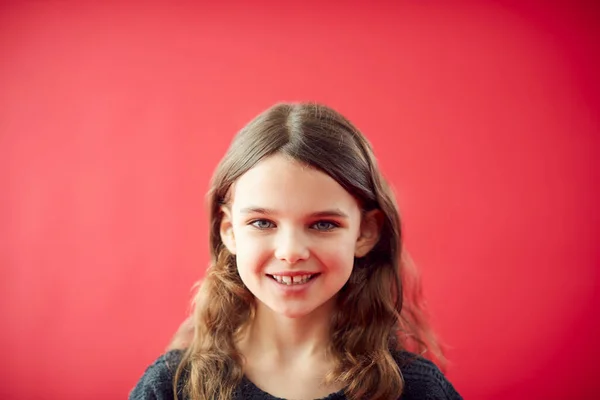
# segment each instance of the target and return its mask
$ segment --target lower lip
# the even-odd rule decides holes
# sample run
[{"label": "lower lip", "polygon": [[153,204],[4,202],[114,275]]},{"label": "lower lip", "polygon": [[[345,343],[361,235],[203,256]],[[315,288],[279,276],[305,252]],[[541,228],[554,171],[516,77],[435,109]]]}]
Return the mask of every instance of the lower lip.
[{"label": "lower lip", "polygon": [[273,278],[269,276],[266,277],[274,284],[276,288],[284,294],[299,294],[309,289],[313,284],[316,280],[320,278],[320,274],[310,279],[308,282],[301,284],[297,284],[287,285],[279,282]]}]

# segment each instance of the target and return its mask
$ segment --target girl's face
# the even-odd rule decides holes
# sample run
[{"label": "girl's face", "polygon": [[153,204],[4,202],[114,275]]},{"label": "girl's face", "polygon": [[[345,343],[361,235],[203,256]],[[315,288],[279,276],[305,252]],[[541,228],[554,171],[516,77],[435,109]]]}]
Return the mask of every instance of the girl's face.
[{"label": "girl's face", "polygon": [[378,240],[380,212],[375,211],[362,215],[357,201],[331,177],[324,173],[305,166],[282,155],[274,155],[262,161],[238,179],[233,187],[230,206],[223,208],[223,219],[221,225],[221,235],[224,243],[236,257],[238,271],[243,282],[258,300],[277,313],[289,317],[301,317],[330,302],[348,280],[353,268],[354,257],[361,257],[367,254]]}]

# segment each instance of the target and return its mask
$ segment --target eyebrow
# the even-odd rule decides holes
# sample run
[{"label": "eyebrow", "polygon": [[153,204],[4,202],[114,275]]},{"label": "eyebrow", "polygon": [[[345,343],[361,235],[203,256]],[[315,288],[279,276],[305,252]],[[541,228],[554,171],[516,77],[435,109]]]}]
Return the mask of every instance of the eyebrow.
[{"label": "eyebrow", "polygon": [[[312,218],[321,217],[334,217],[346,219],[350,217],[345,213],[338,209],[333,209],[329,210],[326,210],[313,213],[308,216]],[[274,210],[261,207],[247,207],[240,210],[241,214],[254,214],[275,215],[278,213]]]}]

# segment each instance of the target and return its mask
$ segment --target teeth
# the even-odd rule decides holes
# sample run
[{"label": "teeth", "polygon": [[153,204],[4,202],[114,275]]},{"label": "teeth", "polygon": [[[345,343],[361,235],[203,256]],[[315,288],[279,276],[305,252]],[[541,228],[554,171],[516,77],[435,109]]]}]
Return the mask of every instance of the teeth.
[{"label": "teeth", "polygon": [[289,276],[284,276],[272,275],[274,279],[275,279],[280,283],[287,285],[303,284],[307,282],[307,281],[313,276],[309,274],[307,275],[297,275],[293,277]]}]

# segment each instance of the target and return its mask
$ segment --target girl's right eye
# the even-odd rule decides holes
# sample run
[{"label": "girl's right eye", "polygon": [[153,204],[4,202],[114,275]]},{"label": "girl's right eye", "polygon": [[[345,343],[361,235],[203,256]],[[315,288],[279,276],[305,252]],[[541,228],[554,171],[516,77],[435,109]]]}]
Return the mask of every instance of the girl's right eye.
[{"label": "girl's right eye", "polygon": [[272,222],[265,219],[261,219],[253,221],[249,224],[256,228],[262,230],[271,228],[275,225]]}]

